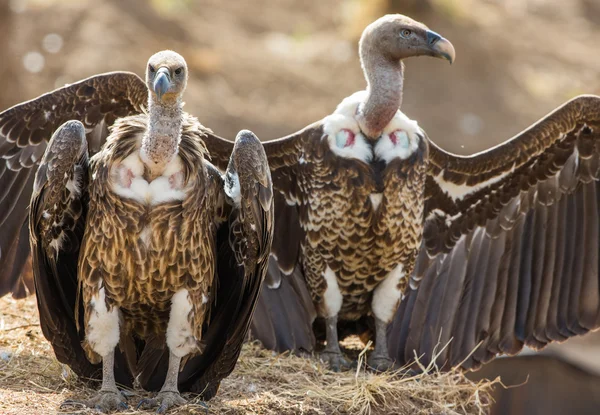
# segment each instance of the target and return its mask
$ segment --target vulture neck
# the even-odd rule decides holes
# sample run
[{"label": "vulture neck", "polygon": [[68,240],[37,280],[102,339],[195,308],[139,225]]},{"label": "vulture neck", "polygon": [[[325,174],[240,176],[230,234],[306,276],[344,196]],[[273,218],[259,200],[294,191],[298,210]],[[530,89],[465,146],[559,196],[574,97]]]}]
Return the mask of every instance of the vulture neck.
[{"label": "vulture neck", "polygon": [[389,59],[379,54],[372,54],[369,56],[365,56],[362,62],[363,69],[367,83],[367,98],[361,105],[359,109],[358,119],[361,130],[371,139],[376,139],[381,136],[384,129],[394,117],[402,102],[403,79],[404,67],[403,62]]},{"label": "vulture neck", "polygon": [[181,135],[183,120],[183,106],[180,97],[171,102],[156,101],[151,96],[149,100],[148,117],[148,127],[143,137],[141,147],[141,157],[144,162],[153,173],[160,175],[165,167],[173,158],[177,153]]}]

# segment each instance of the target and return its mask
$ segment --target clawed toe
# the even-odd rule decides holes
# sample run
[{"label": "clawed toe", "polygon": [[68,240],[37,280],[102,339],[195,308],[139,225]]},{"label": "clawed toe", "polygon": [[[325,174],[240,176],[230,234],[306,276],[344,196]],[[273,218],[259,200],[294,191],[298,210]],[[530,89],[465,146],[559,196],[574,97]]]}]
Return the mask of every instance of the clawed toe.
[{"label": "clawed toe", "polygon": [[369,358],[367,362],[368,366],[375,371],[382,372],[394,369],[395,367],[394,363],[390,357],[373,354]]},{"label": "clawed toe", "polygon": [[61,410],[67,407],[78,407],[79,409],[87,407],[96,409],[98,411],[104,413],[108,413],[116,410],[123,411],[128,409],[128,406],[123,395],[119,391],[105,390],[101,390],[98,394],[88,401],[66,400],[61,403],[60,408]]},{"label": "clawed toe", "polygon": [[78,401],[69,399],[64,401],[60,404],[59,409],[62,410],[66,409],[69,407],[73,407],[78,409],[82,409],[87,407],[86,403],[82,401]]},{"label": "clawed toe", "polygon": [[163,391],[165,392],[159,392],[156,398],[145,398],[141,400],[138,404],[136,409],[150,409],[156,407],[158,407],[156,412],[159,414],[165,414],[169,409],[174,407],[179,406],[186,404],[186,400],[177,392]]},{"label": "clawed toe", "polygon": [[330,369],[335,372],[345,371],[350,369],[353,367],[353,363],[340,352],[324,351],[321,352],[319,357],[321,361],[328,364]]}]

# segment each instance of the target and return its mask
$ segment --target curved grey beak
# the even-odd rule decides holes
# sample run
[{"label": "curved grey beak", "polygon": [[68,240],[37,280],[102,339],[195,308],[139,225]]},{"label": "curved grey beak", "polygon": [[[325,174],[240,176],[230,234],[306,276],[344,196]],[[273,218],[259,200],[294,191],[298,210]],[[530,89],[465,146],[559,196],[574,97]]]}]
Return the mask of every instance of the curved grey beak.
[{"label": "curved grey beak", "polygon": [[169,89],[171,84],[170,74],[167,68],[162,67],[158,69],[153,85],[154,92],[157,94],[159,101],[162,97]]},{"label": "curved grey beak", "polygon": [[455,51],[454,47],[451,42],[435,32],[427,30],[427,42],[429,46],[432,56],[448,60],[451,64],[455,61]]}]

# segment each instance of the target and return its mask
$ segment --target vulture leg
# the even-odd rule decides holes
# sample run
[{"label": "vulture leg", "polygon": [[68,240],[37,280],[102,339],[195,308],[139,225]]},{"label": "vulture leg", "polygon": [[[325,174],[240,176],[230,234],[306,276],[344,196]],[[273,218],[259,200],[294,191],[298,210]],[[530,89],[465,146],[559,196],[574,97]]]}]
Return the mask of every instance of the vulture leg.
[{"label": "vulture leg", "polygon": [[393,368],[393,362],[389,354],[387,342],[387,329],[388,323],[376,317],[375,318],[375,327],[376,331],[375,348],[374,352],[368,357],[368,366],[379,371],[385,371]]},{"label": "vulture leg", "polygon": [[114,358],[115,354],[114,349],[107,355],[102,358],[103,366],[103,375],[101,388],[98,394],[87,403],[87,406],[92,407],[102,412],[107,412],[119,409],[127,409],[127,405],[123,396],[117,388],[114,373]]},{"label": "vulture leg", "polygon": [[114,358],[115,354],[114,349],[107,355],[102,358],[103,370],[103,375],[101,388],[97,395],[88,401],[82,402],[71,400],[64,401],[61,407],[75,404],[80,405],[84,405],[88,407],[93,408],[103,413],[107,413],[116,410],[125,410],[129,408],[123,395],[118,389],[116,385],[114,371]]},{"label": "vulture leg", "polygon": [[376,338],[375,349],[368,360],[368,364],[372,369],[384,371],[391,369],[394,363],[390,357],[387,345],[387,327],[393,318],[400,301],[402,294],[400,282],[405,278],[406,273],[403,272],[401,264],[389,273],[381,283],[376,287],[374,291],[371,305],[371,309],[375,319]]},{"label": "vulture leg", "polygon": [[158,406],[157,413],[162,414],[166,413],[172,407],[183,405],[187,402],[185,399],[181,397],[178,388],[178,378],[182,357],[170,352],[168,370],[164,384],[155,399],[142,399],[138,405],[138,408],[142,407],[146,409],[152,408]]},{"label": "vulture leg", "polygon": [[326,318],[326,348],[320,353],[320,359],[324,362],[329,364],[330,369],[336,372],[349,369],[352,367],[352,363],[343,355],[339,345],[337,326],[338,319],[337,314]]},{"label": "vulture leg", "polygon": [[144,399],[137,405],[146,409],[158,406],[157,413],[165,413],[169,408],[185,404],[186,400],[181,397],[178,388],[178,378],[182,358],[193,353],[198,349],[198,341],[194,335],[191,321],[196,321],[195,318],[199,317],[199,321],[203,321],[203,315],[194,313],[188,290],[184,289],[176,293],[172,298],[172,303],[166,335],[166,342],[170,353],[167,374],[162,387],[157,396],[153,399]]},{"label": "vulture leg", "polygon": [[101,278],[96,289],[84,285],[83,290],[84,299],[89,296],[90,300],[86,302],[85,316],[86,322],[86,339],[84,347],[90,360],[95,360],[100,356],[102,360],[103,370],[102,385],[100,390],[96,396],[85,404],[102,412],[108,412],[118,409],[122,409],[127,407],[125,400],[117,388],[115,380],[114,365],[115,359],[115,349],[119,341],[119,311],[117,307],[107,307],[105,289]]}]

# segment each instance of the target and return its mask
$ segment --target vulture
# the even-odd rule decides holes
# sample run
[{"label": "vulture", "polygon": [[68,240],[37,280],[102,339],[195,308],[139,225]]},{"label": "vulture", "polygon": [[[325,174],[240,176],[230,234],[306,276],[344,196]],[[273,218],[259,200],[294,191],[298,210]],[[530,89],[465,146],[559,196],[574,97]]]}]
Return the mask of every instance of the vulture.
[{"label": "vulture", "polygon": [[[315,313],[325,321],[326,346],[319,356],[334,370],[349,368],[352,363],[343,355],[338,342],[338,321],[356,321],[367,315],[374,316],[376,346],[368,361],[373,368],[384,370],[392,365],[386,342],[386,330],[406,289],[421,245],[428,160],[428,144],[418,124],[400,112],[404,59],[416,56],[430,56],[453,61],[455,54],[452,43],[422,24],[402,15],[387,15],[366,28],[360,41],[360,55],[368,86],[367,90],[346,98],[332,114],[292,135],[264,143],[276,193],[275,234],[270,269],[252,328],[253,336],[267,346],[279,350],[294,346],[312,351],[313,338],[312,323]],[[213,136],[204,141],[216,165],[225,169],[233,144]]]},{"label": "vulture", "polygon": [[[348,366],[338,347],[338,333],[371,333],[375,327],[375,349],[367,361],[371,367],[382,369],[414,363],[416,356],[426,366],[433,362],[441,369],[456,367],[475,369],[499,354],[517,354],[525,344],[535,349],[600,327],[599,251],[600,238],[600,97],[587,95],[574,98],[521,133],[492,149],[467,157],[450,154],[433,143],[416,123],[398,110],[402,100],[403,58],[425,54],[454,60],[454,50],[450,42],[407,17],[389,14],[368,26],[360,39],[359,52],[368,88],[343,100],[333,114],[297,133],[264,144],[273,177],[276,207],[274,242],[268,272],[251,326],[252,334],[273,350],[315,351],[315,336],[323,333],[317,323],[325,321],[325,358],[335,370]],[[211,137],[205,142],[217,166],[224,168],[232,145]]]},{"label": "vulture", "polygon": [[[184,58],[172,51],[162,51],[149,58],[145,82],[132,73],[112,73],[96,76],[9,109],[1,115],[5,171],[26,175],[39,162],[33,185],[29,215],[29,227],[35,288],[43,334],[51,343],[58,360],[69,365],[81,378],[103,379],[99,393],[86,404],[104,411],[126,408],[126,402],[115,384],[133,386],[134,380],[147,390],[160,390],[155,399],[143,402],[145,406],[157,405],[159,414],[185,402],[179,391],[192,391],[209,400],[217,391],[220,381],[233,370],[247,332],[268,264],[271,247],[274,205],[270,172],[262,144],[249,130],[238,134],[224,175],[208,161],[204,139],[213,133],[184,111],[182,97],[189,76]],[[8,188],[4,200],[13,200],[31,191],[22,185]],[[103,123],[111,125],[108,138],[93,130]],[[60,125],[47,144],[45,134],[54,129]],[[100,149],[90,157],[96,144]]]}]

